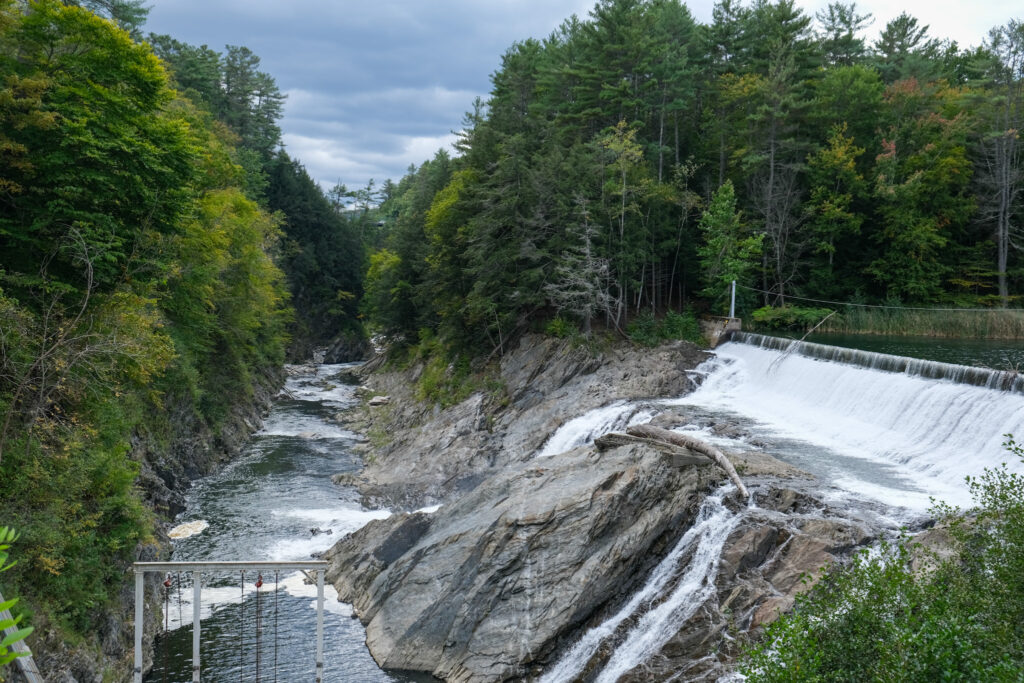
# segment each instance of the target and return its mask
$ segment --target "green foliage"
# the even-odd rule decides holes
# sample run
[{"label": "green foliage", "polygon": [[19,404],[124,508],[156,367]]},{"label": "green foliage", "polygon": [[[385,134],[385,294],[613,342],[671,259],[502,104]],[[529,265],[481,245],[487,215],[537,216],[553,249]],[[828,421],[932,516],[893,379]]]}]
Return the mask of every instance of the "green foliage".
[{"label": "green foliage", "polygon": [[[17,18],[0,53],[0,71],[9,82],[36,83],[24,105],[39,107],[37,114],[22,110],[23,126],[5,131],[10,143],[22,150],[21,163],[3,169],[3,184],[18,190],[8,195],[0,219],[0,246],[9,269],[32,276],[45,269],[49,285],[80,290],[86,287],[80,262],[83,255],[91,261],[92,285],[108,292],[128,278],[127,263],[146,244],[150,234],[171,233],[190,209],[190,186],[198,152],[183,122],[162,112],[173,96],[159,61],[146,46],[133,43],[127,33],[83,9],[43,0]],[[12,289],[22,290],[31,280],[12,282]]]},{"label": "green foliage", "polygon": [[759,328],[765,328],[771,330],[809,330],[833,313],[832,309],[789,306],[776,307],[766,306],[752,312],[752,318]]},{"label": "green foliage", "polygon": [[[0,113],[13,124],[0,132],[2,210],[0,217],[0,373],[0,516],[21,530],[22,560],[4,577],[29,613],[39,613],[51,628],[72,639],[91,637],[121,593],[127,568],[141,544],[153,542],[153,517],[137,485],[141,458],[165,459],[181,440],[195,441],[190,429],[216,435],[224,419],[283,358],[289,312],[283,275],[272,260],[279,241],[279,220],[244,196],[251,177],[238,162],[237,136],[169,88],[165,71],[147,46],[134,43],[127,33],[84,9],[47,0],[27,4],[0,0],[0,74],[8,88],[0,96]],[[112,11],[138,3],[100,3]]]},{"label": "green foliage", "polygon": [[545,326],[544,330],[546,334],[562,339],[569,338],[579,333],[578,327],[572,322],[560,316],[556,316],[549,321]]},{"label": "green foliage", "polygon": [[[0,634],[5,634],[0,641],[0,668],[26,653],[18,653],[11,650],[12,646],[23,640],[35,630],[31,627],[16,629],[6,635],[7,630],[17,626],[21,620],[21,615],[17,617],[0,619]],[[0,573],[9,570],[16,562],[7,563],[9,555],[8,551],[10,547],[18,538],[18,534],[8,527],[0,527]],[[0,612],[9,610],[17,604],[18,598],[8,598],[0,602]]]},{"label": "green foliage", "polygon": [[736,210],[736,197],[731,181],[726,181],[714,194],[710,204],[701,217],[699,227],[704,236],[705,242],[698,250],[707,285],[702,293],[714,302],[720,308],[728,306],[731,284],[734,280],[740,285],[748,285],[755,271],[757,260],[761,253],[763,235],[751,235],[743,225],[739,214]]},{"label": "green foliage", "polygon": [[643,346],[653,347],[667,341],[684,340],[699,344],[704,344],[699,325],[693,313],[689,311],[679,313],[669,310],[661,320],[646,313],[633,319],[626,327],[626,333],[632,341]]},{"label": "green foliage", "polygon": [[[868,19],[849,4],[834,3],[819,15],[822,33],[812,34],[811,18],[792,2],[718,3],[710,26],[700,26],[677,0],[600,0],[587,18],[571,17],[546,39],[518,42],[504,53],[488,101],[476,101],[466,116],[455,159],[443,154],[415,169],[386,195],[379,245],[398,258],[375,264],[374,277],[384,277],[364,311],[372,326],[410,344],[423,326],[433,329],[445,342],[473,353],[502,353],[547,310],[579,322],[586,337],[594,319],[616,328],[640,313],[689,307],[725,313],[730,281],[766,291],[760,304],[784,304],[789,296],[876,303],[892,298],[908,302],[958,301],[957,305],[1009,304],[1023,282],[1020,256],[1007,239],[1020,214],[1021,157],[1015,135],[1024,98],[1016,47],[1017,23],[994,33],[992,49],[963,52],[954,46],[938,46],[909,14],[890,22],[872,54],[863,37]],[[756,296],[745,288],[738,303],[749,310]],[[971,77],[985,72],[993,85]]]},{"label": "green foliage", "polygon": [[[775,681],[1018,681],[1024,664],[1024,641],[1021,637],[1021,625],[1024,621],[1024,478],[1003,466],[967,480],[977,508],[966,516],[951,508],[938,507],[954,543],[955,556],[944,561],[903,540],[894,546],[883,544],[878,553],[861,552],[849,566],[829,571],[814,590],[799,597],[796,609],[768,627],[761,644],[750,650],[742,671],[752,683]],[[1005,447],[1017,458],[1024,457],[1021,447],[1009,437]]]},{"label": "green foliage", "polygon": [[459,403],[479,388],[478,379],[471,371],[470,359],[467,355],[455,353],[444,347],[438,339],[428,330],[422,330],[420,343],[412,353],[423,365],[416,387],[415,397],[421,401],[437,404],[444,408]]},{"label": "green foliage", "polygon": [[283,213],[281,264],[287,277],[298,324],[297,336],[310,343],[324,343],[343,330],[362,334],[357,318],[365,265],[362,245],[351,225],[336,209],[302,166],[281,150],[270,163],[267,197],[269,209]]}]

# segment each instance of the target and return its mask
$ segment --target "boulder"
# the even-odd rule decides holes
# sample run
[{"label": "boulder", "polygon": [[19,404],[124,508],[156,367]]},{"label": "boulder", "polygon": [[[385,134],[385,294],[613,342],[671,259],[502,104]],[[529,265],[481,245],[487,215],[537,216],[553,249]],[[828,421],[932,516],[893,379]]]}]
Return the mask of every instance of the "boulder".
[{"label": "boulder", "polygon": [[533,663],[551,655],[558,639],[573,631],[604,606],[629,593],[670,542],[674,542],[690,524],[703,495],[723,477],[713,465],[674,467],[666,456],[641,444],[602,452],[584,447],[541,462],[517,464],[480,483],[475,489],[432,515],[400,515],[372,523],[335,545],[324,557],[331,562],[327,577],[367,626],[367,646],[382,667],[425,671],[449,681],[490,681],[525,676]]}]

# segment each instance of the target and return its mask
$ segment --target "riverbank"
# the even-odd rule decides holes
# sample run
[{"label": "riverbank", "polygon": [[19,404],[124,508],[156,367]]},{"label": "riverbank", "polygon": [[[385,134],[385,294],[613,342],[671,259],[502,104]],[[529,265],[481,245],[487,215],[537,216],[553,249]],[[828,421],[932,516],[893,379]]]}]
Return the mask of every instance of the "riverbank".
[{"label": "riverbank", "polygon": [[814,329],[815,332],[851,335],[877,335],[938,338],[960,340],[1024,340],[1024,309],[977,309],[935,308],[838,306],[811,309],[799,307],[765,308],[754,312],[752,331],[760,331],[771,334],[783,329]]},{"label": "riverbank", "polygon": [[[130,561],[157,561],[171,559],[171,540],[167,535],[175,516],[184,509],[186,493],[194,481],[220,470],[238,457],[254,432],[260,428],[285,377],[281,368],[265,368],[252,375],[251,392],[235,400],[218,424],[211,425],[195,412],[191,402],[171,400],[165,402],[160,423],[149,423],[150,431],[139,430],[134,434],[127,457],[138,464],[139,472],[136,482],[139,497],[152,516],[152,534],[137,546],[132,558],[117,568],[124,580],[115,600],[93,608],[94,622],[101,625],[85,638],[70,638],[59,624],[51,623],[42,612],[32,615],[36,631],[27,641],[44,680],[71,683],[101,680],[130,681],[133,661],[134,594],[131,583]],[[147,669],[151,664],[154,637],[162,627],[161,578],[154,574],[147,577],[144,635],[144,655]]]},{"label": "riverbank", "polygon": [[363,472],[336,477],[336,482],[357,486],[365,503],[415,511],[373,522],[336,544],[325,556],[332,563],[329,578],[367,627],[367,645],[380,666],[428,672],[450,681],[485,681],[544,676],[544,680],[570,680],[582,674],[644,681],[686,671],[687,680],[713,680],[727,671],[737,652],[736,633],[756,633],[813,583],[801,580],[877,538],[897,533],[896,516],[882,504],[848,505],[808,474],[755,450],[727,453],[753,492],[755,507],[737,500],[720,469],[670,457],[641,444],[599,452],[590,444],[596,436],[637,423],[741,437],[742,427],[671,406],[663,400],[687,394],[700,383],[707,353],[683,342],[646,350],[621,346],[594,355],[554,339],[528,337],[500,363],[501,392],[479,392],[446,409],[414,401],[417,366],[395,371],[370,364],[362,374],[364,403],[351,423],[370,434]]}]

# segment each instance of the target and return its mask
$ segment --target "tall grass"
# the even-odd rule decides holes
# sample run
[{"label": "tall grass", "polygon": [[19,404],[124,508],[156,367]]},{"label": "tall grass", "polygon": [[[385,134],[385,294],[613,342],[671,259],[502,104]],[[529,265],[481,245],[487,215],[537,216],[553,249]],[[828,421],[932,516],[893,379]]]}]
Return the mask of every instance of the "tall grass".
[{"label": "tall grass", "polygon": [[818,331],[843,333],[993,339],[1024,339],[1024,310],[1018,309],[967,310],[961,311],[887,308],[883,309],[852,307],[846,307],[840,314],[829,319]]}]

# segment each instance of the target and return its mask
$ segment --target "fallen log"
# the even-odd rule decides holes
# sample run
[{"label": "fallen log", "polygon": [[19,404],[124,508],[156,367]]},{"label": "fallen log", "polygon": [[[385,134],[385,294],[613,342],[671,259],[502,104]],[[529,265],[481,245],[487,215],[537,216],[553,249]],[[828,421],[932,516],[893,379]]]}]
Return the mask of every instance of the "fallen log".
[{"label": "fallen log", "polygon": [[673,465],[679,467],[690,465],[696,465],[707,464],[708,457],[701,455],[694,455],[675,445],[654,441],[650,439],[616,432],[611,432],[595,439],[594,443],[599,451],[609,450],[616,447],[641,443],[651,447],[660,452],[671,457]]},{"label": "fallen log", "polygon": [[628,435],[648,440],[653,444],[658,442],[684,448],[708,457],[726,472],[743,497],[749,499],[749,493],[732,464],[722,452],[708,443],[695,438],[665,429],[648,425],[637,425],[627,428]]}]

